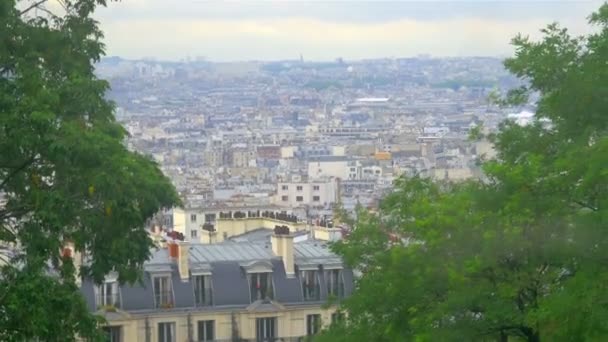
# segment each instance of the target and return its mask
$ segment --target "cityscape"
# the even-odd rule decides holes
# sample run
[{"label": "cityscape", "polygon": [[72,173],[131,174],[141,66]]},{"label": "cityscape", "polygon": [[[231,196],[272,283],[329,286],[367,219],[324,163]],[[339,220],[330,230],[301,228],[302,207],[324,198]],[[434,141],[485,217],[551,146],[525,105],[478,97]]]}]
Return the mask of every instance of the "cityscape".
[{"label": "cityscape", "polygon": [[352,212],[356,205],[374,207],[400,175],[419,175],[448,180],[461,180],[481,176],[479,162],[494,155],[489,141],[471,142],[468,137],[471,128],[480,127],[489,132],[494,131],[499,123],[508,117],[526,121],[531,110],[525,106],[504,109],[490,103],[488,97],[492,91],[505,91],[518,85],[518,81],[505,70],[500,59],[485,57],[457,58],[436,58],[422,56],[414,58],[371,60],[347,62],[339,58],[334,62],[307,62],[303,60],[276,62],[211,63],[204,60],[178,63],[124,60],[116,57],[103,59],[97,69],[100,76],[109,80],[112,88],[109,97],[117,103],[117,118],[129,132],[129,148],[153,157],[172,181],[188,208],[242,210],[248,206],[274,207],[300,211],[299,217],[313,220],[329,216],[337,203]]},{"label": "cityscape", "polygon": [[608,2],[595,0],[531,2],[450,1],[359,2],[305,1],[205,1],[5,0],[0,3],[0,341],[99,342],[393,342],[476,341],[483,342],[608,341],[608,261],[608,115]]},{"label": "cityscape", "polygon": [[[518,80],[508,74],[499,58],[480,57],[460,58],[437,58],[421,56],[415,58],[322,62],[307,62],[301,57],[298,61],[214,63],[201,60],[170,62],[105,58],[97,65],[97,74],[111,83],[110,97],[117,105],[116,117],[129,132],[128,148],[152,157],[173,183],[184,205],[163,212],[150,223],[151,236],[163,246],[144,267],[152,275],[147,287],[119,288],[115,277],[99,291],[89,282],[85,286],[92,308],[107,305],[129,311],[129,318],[117,317],[108,331],[112,341],[149,339],[170,342],[182,340],[268,340],[299,341],[320,331],[342,315],[337,305],[323,308],[329,297],[344,298],[352,292],[354,275],[329,248],[329,243],[344,239],[352,228],[334,217],[337,208],[355,216],[358,209],[377,210],[381,199],[391,192],[398,177],[426,177],[440,181],[459,182],[483,177],[481,162],[496,155],[489,140],[470,140],[470,131],[477,128],[491,134],[507,117],[526,125],[534,108],[526,104],[513,108],[501,108],[488,100],[491,92],[503,92],[518,85]],[[247,272],[249,284],[239,284],[238,267]],[[153,288],[154,301],[142,302],[140,298]],[[173,307],[193,310],[187,315],[174,313]],[[159,272],[173,272],[173,277],[153,278]],[[149,319],[149,312],[166,317]],[[250,295],[239,298],[250,286]],[[174,258],[178,267],[171,271]],[[253,270],[264,276],[258,279]],[[280,256],[282,263],[272,260]]]}]

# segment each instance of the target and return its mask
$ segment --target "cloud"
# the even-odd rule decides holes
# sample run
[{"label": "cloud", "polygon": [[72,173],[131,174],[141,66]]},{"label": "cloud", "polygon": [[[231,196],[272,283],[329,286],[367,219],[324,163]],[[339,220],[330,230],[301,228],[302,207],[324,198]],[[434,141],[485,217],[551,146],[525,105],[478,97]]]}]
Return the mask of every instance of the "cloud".
[{"label": "cloud", "polygon": [[[539,29],[554,20],[558,20],[578,34],[588,31],[585,16],[593,10],[592,1],[584,3],[588,10],[582,11],[578,3],[543,4],[545,11],[526,11],[517,13],[522,5],[530,9],[543,7],[541,2],[521,3],[515,0],[509,3],[451,2],[386,3],[332,2],[313,3],[273,2],[255,2],[258,7],[248,3],[204,1],[178,4],[169,1],[149,0],[129,0],[126,7],[115,6],[101,12],[98,17],[106,34],[107,54],[135,58],[150,56],[166,59],[177,59],[189,56],[206,56],[212,60],[261,60],[295,58],[301,53],[308,59],[330,60],[339,56],[349,59],[395,56],[408,56],[425,53],[436,55],[488,55],[509,54],[512,50],[509,45],[510,39],[519,32],[537,35]],[[419,12],[406,11],[407,7],[436,8],[432,16]],[[472,14],[461,7],[477,9]],[[570,6],[571,12],[563,11],[565,5]],[[200,13],[206,6],[210,11]],[[493,15],[483,15],[484,11]],[[158,14],[164,11],[164,16]]]}]

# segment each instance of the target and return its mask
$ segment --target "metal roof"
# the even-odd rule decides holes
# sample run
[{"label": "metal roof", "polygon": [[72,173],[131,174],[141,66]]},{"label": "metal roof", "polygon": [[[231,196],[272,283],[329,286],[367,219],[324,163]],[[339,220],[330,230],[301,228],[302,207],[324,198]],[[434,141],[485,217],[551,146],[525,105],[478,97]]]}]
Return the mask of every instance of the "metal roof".
[{"label": "metal roof", "polygon": [[227,243],[211,244],[192,244],[190,250],[190,261],[196,263],[210,263],[224,261],[243,261],[264,260],[268,260],[274,257],[270,245],[255,244],[248,242],[237,243],[235,242],[225,242]]}]

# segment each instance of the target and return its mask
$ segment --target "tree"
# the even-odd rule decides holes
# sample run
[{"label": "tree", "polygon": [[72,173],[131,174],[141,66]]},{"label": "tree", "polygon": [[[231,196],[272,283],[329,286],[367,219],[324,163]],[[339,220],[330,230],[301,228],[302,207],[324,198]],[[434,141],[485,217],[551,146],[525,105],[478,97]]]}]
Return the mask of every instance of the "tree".
[{"label": "tree", "polygon": [[[108,272],[117,271],[121,282],[139,280],[143,263],[149,256],[152,243],[144,228],[145,222],[160,209],[180,204],[175,189],[151,159],[127,149],[124,143],[127,133],[114,117],[114,104],[104,97],[109,83],[94,76],[94,64],[103,54],[102,33],[91,16],[96,6],[106,6],[106,0],[65,0],[58,2],[63,8],[50,10],[44,1],[5,0],[0,5],[0,246],[10,246],[11,253],[0,255],[3,262],[0,278],[0,341],[42,340],[47,341],[70,341],[77,337],[98,338],[98,319],[90,314],[79,292],[76,277],[87,276],[100,283]],[[73,245],[75,252],[85,255],[85,263],[81,266],[61,250],[67,244]]]},{"label": "tree", "polygon": [[[506,68],[526,82],[526,86],[510,91],[502,102],[506,104],[522,103],[532,92],[539,95],[534,123],[523,126],[506,120],[490,138],[499,155],[482,166],[487,180],[457,184],[439,183],[417,177],[398,180],[394,192],[382,201],[380,213],[359,218],[351,237],[333,247],[350,265],[362,271],[353,296],[343,304],[349,318],[344,324],[330,329],[318,340],[357,341],[469,341],[599,341],[608,338],[608,304],[606,300],[608,267],[605,251],[608,246],[608,87],[608,4],[604,4],[588,20],[599,29],[586,37],[571,37],[566,30],[553,23],[543,30],[544,38],[536,43],[521,35],[514,38],[515,56],[505,61]],[[399,240],[388,238],[397,235]]]}]

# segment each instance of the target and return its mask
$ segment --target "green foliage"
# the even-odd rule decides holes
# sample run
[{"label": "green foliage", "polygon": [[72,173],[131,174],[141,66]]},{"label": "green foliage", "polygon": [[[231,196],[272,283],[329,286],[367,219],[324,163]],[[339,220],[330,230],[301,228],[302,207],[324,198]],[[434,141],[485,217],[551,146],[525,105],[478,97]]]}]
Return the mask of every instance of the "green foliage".
[{"label": "green foliage", "polygon": [[523,127],[509,121],[502,123],[498,133],[490,136],[498,156],[482,165],[488,179],[457,184],[441,183],[417,177],[399,180],[393,193],[383,200],[379,213],[359,214],[351,236],[333,247],[347,263],[362,273],[353,296],[341,304],[348,315],[346,322],[331,327],[317,340],[322,341],[601,341],[608,339],[608,304],[606,300],[608,271],[605,252],[608,248],[608,87],[608,4],[604,4],[589,20],[600,29],[586,37],[571,38],[565,30],[553,23],[543,30],[544,38],[538,43],[521,36],[513,39],[517,54],[504,62],[507,68],[529,84],[511,91],[505,99],[495,98],[508,106],[527,101],[529,93],[539,93],[535,123]]},{"label": "green foliage", "polygon": [[180,203],[175,190],[153,161],[141,155],[127,150],[124,143],[126,132],[114,119],[114,105],[105,98],[108,83],[95,77],[93,65],[103,54],[102,34],[91,15],[97,5],[105,5],[105,0],[65,0],[59,13],[53,13],[44,7],[45,3],[8,0],[0,2],[0,195],[6,203],[0,205],[0,245],[13,244],[19,252],[2,269],[0,277],[0,341],[19,341],[35,339],[47,341],[70,341],[78,337],[97,338],[97,319],[89,313],[76,285],[73,260],[61,256],[61,249],[68,242],[73,243],[76,251],[86,254],[86,264],[79,270],[81,275],[91,277],[99,282],[110,270],[118,271],[120,281],[136,281],[152,246],[143,225],[158,210]]}]

